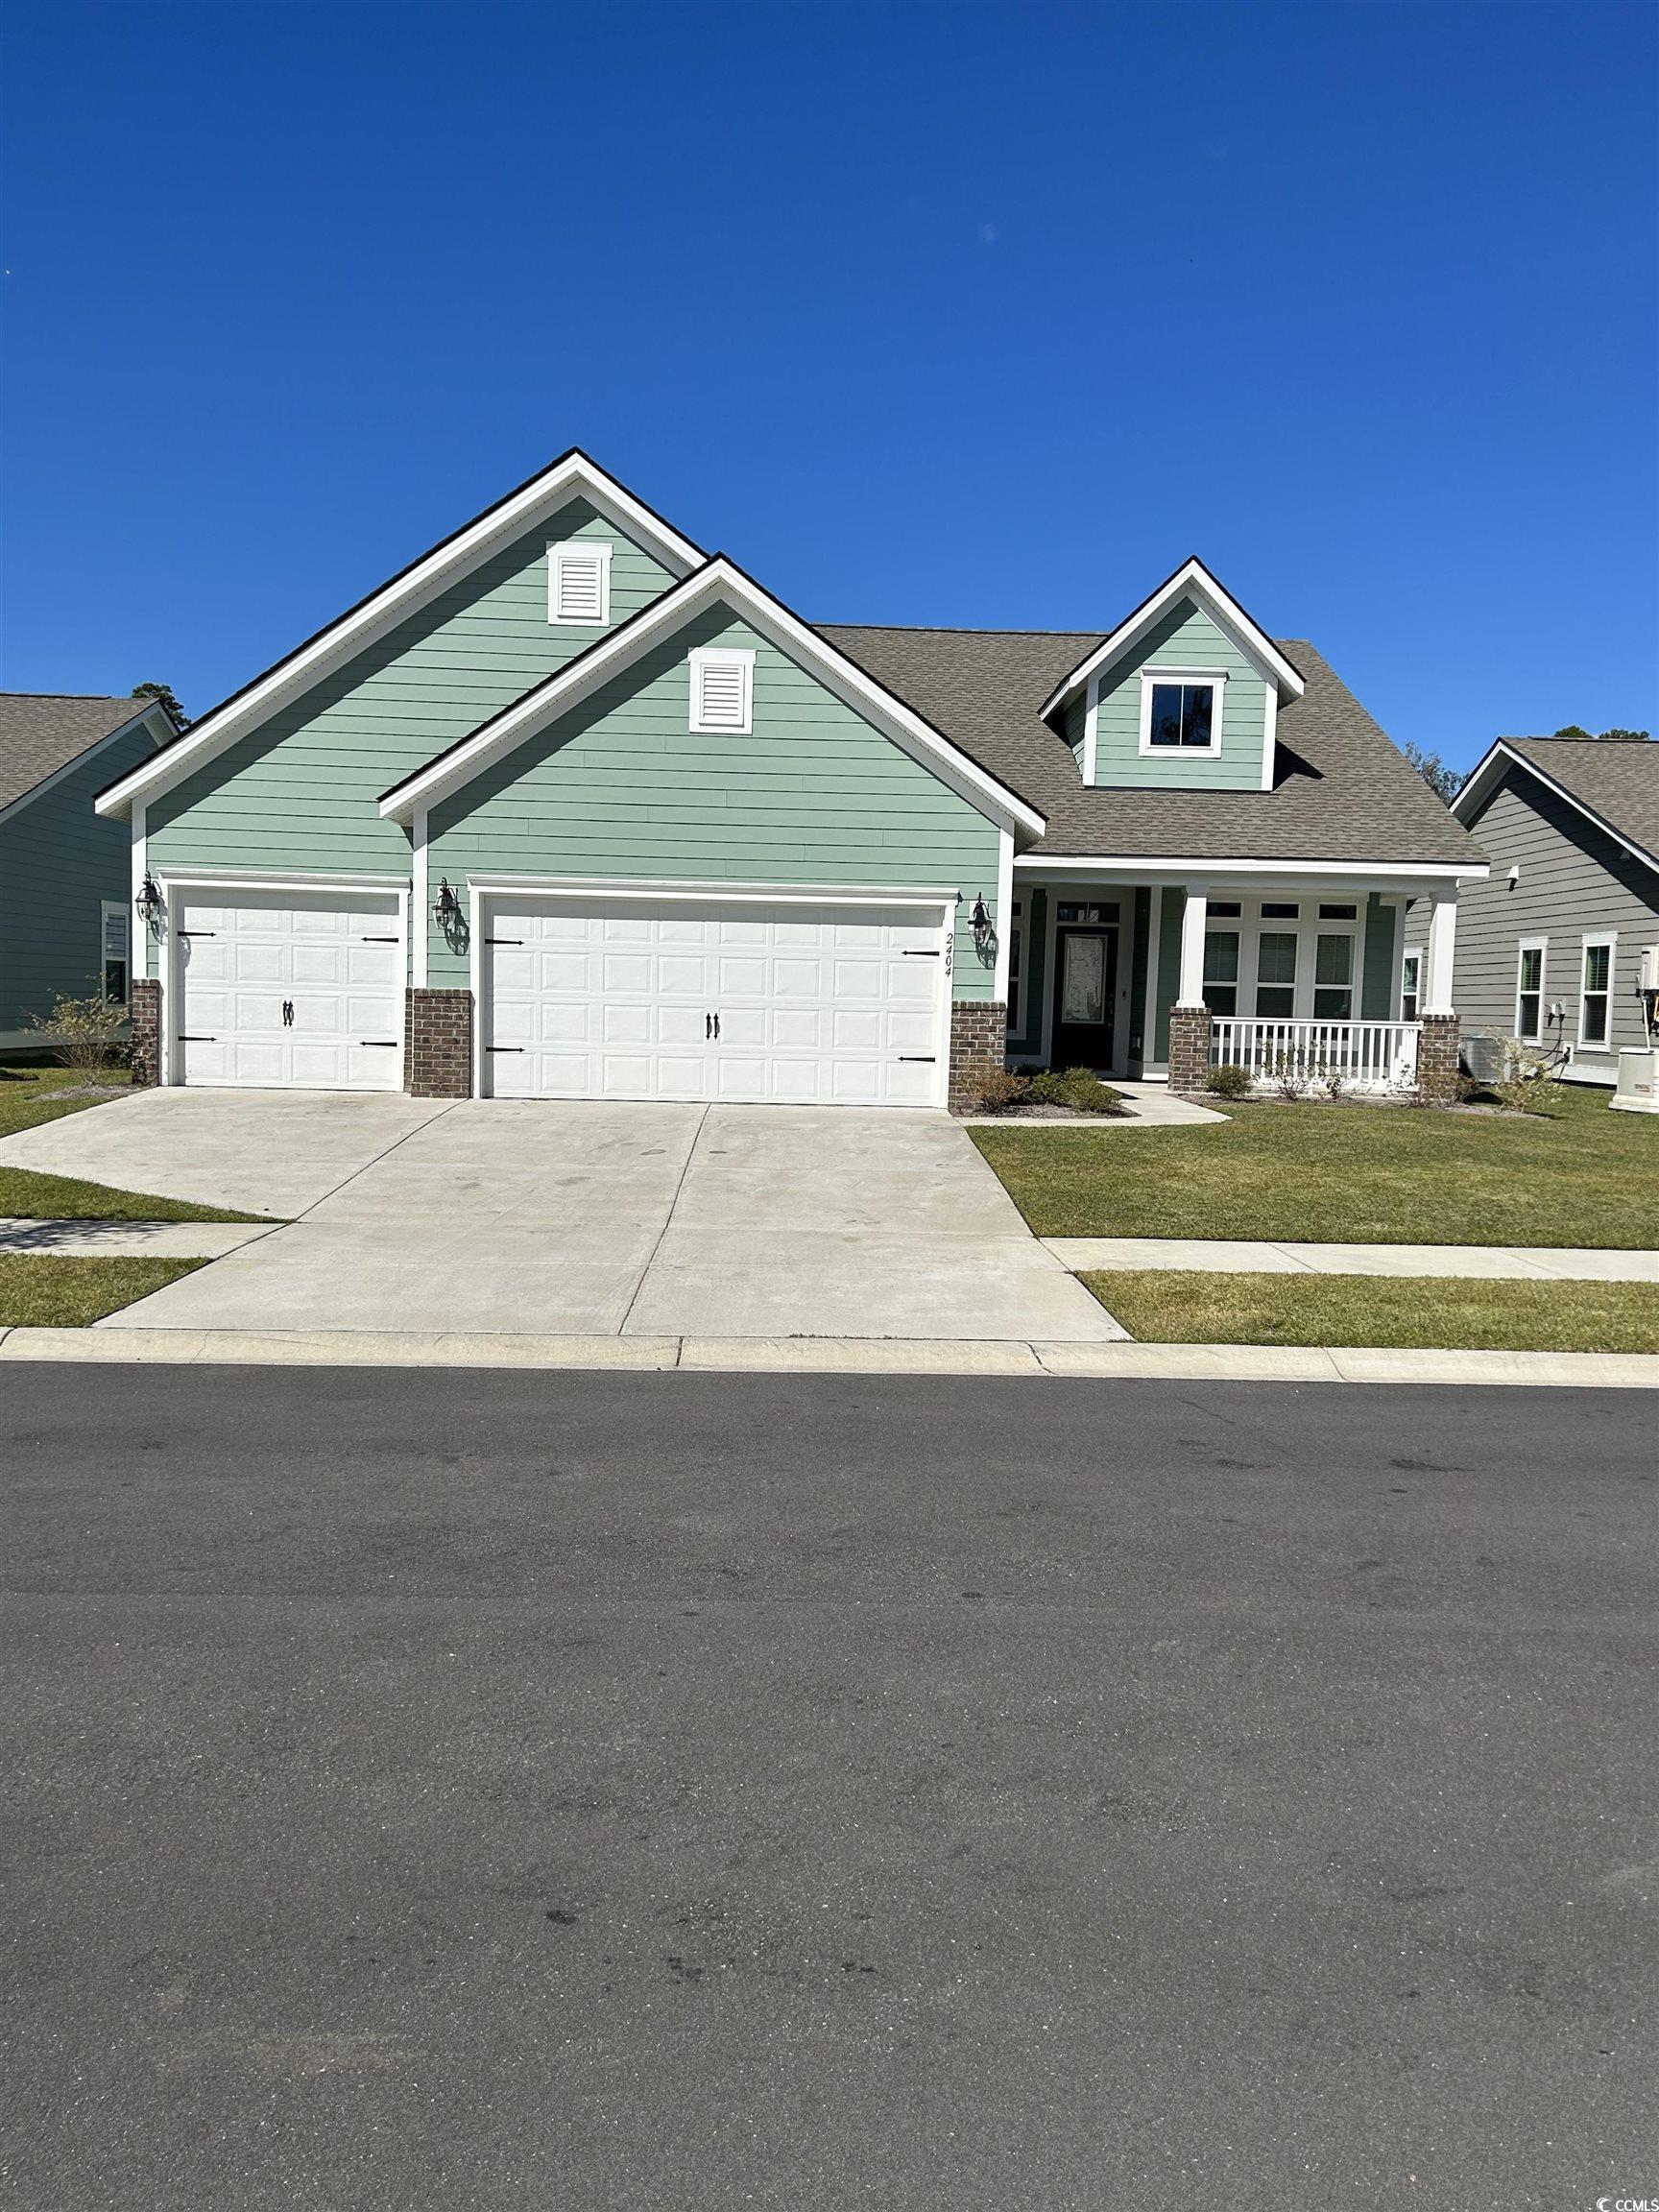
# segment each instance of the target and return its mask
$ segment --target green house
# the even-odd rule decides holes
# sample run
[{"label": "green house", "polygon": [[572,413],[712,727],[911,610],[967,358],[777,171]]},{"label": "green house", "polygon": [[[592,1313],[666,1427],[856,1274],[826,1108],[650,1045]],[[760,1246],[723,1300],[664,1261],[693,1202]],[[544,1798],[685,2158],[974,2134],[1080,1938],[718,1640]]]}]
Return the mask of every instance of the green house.
[{"label": "green house", "polygon": [[[135,1053],[144,1074],[166,1084],[407,1090],[437,1095],[706,1099],[934,1107],[964,1099],[991,1067],[1054,1063],[1191,1087],[1214,1058],[1238,1060],[1265,1079],[1288,1054],[1373,1088],[1444,1081],[1457,1047],[1450,980],[1458,886],[1485,873],[1480,853],[1310,645],[1270,637],[1196,559],[1094,633],[852,628],[807,622],[725,554],[709,553],[576,450],[485,510],[197,723],[178,743],[108,781],[98,812],[129,834],[138,911]],[[1416,1003],[1403,1006],[1401,916],[1413,900],[1428,930]]]},{"label": "green house", "polygon": [[132,900],[131,843],[126,825],[96,813],[93,801],[104,784],[148,761],[177,734],[175,722],[159,702],[124,697],[0,692],[0,1050],[39,1045],[29,1018],[46,1015],[59,997],[85,998],[100,990],[124,1009],[129,998]]}]

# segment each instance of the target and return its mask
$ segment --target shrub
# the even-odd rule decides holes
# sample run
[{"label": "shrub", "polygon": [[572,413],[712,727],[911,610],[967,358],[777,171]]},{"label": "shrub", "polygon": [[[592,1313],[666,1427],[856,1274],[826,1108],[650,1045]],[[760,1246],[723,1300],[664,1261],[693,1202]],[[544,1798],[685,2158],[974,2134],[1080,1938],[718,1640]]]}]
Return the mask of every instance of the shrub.
[{"label": "shrub", "polygon": [[1116,1116],[1124,1110],[1121,1095],[1101,1080],[1094,1070],[1084,1068],[1074,1068],[1065,1071],[1058,1079],[1058,1102],[1077,1112]]},{"label": "shrub", "polygon": [[116,1065],[120,1050],[120,1032],[127,1021],[126,1009],[96,992],[84,998],[59,997],[46,1016],[30,1016],[29,1023],[62,1065],[89,1076],[103,1075]]},{"label": "shrub", "polygon": [[1252,1088],[1252,1078],[1247,1069],[1236,1064],[1222,1064],[1209,1068],[1205,1074],[1204,1089],[1209,1094],[1229,1099],[1238,1099],[1247,1095]]},{"label": "shrub", "polygon": [[1028,1087],[1025,1077],[1006,1069],[992,1070],[979,1079],[974,1093],[974,1103],[977,1111],[990,1115],[1005,1113],[1025,1100]]},{"label": "shrub", "polygon": [[1033,1104],[1051,1105],[1063,1103],[1063,1078],[1054,1070],[1042,1070],[1032,1073],[1027,1082],[1026,1102]]},{"label": "shrub", "polygon": [[1291,1049],[1281,1049],[1275,1054],[1271,1070],[1274,1087],[1281,1098],[1288,1102],[1294,1102],[1302,1097],[1306,1083],[1307,1071],[1300,1054]]},{"label": "shrub", "polygon": [[1562,1087],[1556,1079],[1553,1063],[1549,1055],[1515,1039],[1505,1040],[1505,1075],[1488,1086],[1503,1105],[1512,1110],[1547,1115],[1561,1102]]}]

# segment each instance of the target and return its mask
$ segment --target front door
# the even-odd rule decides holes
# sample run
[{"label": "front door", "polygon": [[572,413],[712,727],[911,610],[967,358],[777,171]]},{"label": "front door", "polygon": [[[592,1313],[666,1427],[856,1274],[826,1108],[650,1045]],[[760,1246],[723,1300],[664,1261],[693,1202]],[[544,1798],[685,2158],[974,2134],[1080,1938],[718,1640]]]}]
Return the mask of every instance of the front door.
[{"label": "front door", "polygon": [[1056,932],[1058,995],[1052,1048],[1052,1065],[1060,1070],[1076,1066],[1109,1071],[1113,1063],[1113,1019],[1116,994],[1117,930],[1112,927],[1061,926]]}]

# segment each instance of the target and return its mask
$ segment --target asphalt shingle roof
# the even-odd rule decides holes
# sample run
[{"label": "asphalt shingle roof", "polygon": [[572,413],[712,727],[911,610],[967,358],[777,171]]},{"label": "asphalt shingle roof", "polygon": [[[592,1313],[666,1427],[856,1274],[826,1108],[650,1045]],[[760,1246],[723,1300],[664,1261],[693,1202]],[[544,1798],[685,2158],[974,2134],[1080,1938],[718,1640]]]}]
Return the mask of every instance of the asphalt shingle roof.
[{"label": "asphalt shingle roof", "polygon": [[9,805],[79,757],[92,745],[143,711],[149,701],[130,697],[0,692],[0,808]]},{"label": "asphalt shingle roof", "polygon": [[1039,718],[1039,709],[1062,679],[1103,640],[1101,634],[899,629],[820,625],[822,634],[1047,818],[1048,830],[1035,850],[1054,856],[1086,854],[1449,864],[1480,862],[1480,851],[1310,644],[1300,640],[1276,641],[1307,681],[1303,699],[1282,706],[1277,721],[1279,771],[1271,791],[1217,792],[1086,787],[1069,744]]},{"label": "asphalt shingle roof", "polygon": [[1623,836],[1642,847],[1645,852],[1659,859],[1659,743],[1551,738],[1511,738],[1503,740]]}]

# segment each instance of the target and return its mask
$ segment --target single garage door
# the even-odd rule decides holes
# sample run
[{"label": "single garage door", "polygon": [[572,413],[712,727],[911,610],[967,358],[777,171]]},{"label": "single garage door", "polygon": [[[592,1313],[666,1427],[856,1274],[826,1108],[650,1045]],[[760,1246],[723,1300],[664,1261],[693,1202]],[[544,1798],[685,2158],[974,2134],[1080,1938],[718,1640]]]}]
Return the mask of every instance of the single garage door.
[{"label": "single garage door", "polygon": [[944,1103],[950,910],[932,907],[640,901],[527,897],[487,901],[482,967],[483,1089],[496,1096],[926,1106]]},{"label": "single garage door", "polygon": [[401,1083],[404,956],[398,901],[390,894],[214,891],[184,896],[180,923],[174,930],[175,1080],[206,1086],[395,1091]]}]

